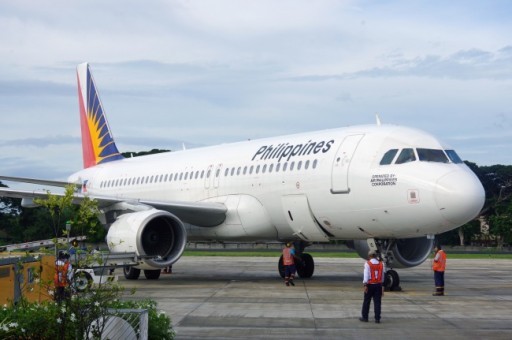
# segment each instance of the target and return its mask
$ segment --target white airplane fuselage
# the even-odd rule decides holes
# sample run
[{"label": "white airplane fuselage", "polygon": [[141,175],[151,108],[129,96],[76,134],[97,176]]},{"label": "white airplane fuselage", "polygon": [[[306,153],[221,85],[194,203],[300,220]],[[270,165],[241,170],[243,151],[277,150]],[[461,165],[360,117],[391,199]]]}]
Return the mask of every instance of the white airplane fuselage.
[{"label": "white airplane fuselage", "polygon": [[125,159],[94,166],[75,173],[67,181],[75,183],[87,183],[87,192],[94,195],[116,197],[127,201],[139,199],[170,201],[213,202],[223,203],[228,209],[225,221],[220,225],[206,228],[187,225],[188,240],[284,240],[300,238],[305,241],[328,241],[334,239],[407,238],[438,234],[460,226],[475,217],[482,207],[485,195],[480,181],[464,163],[423,161],[417,160],[400,164],[380,164],[384,154],[391,149],[418,148],[447,150],[436,138],[420,130],[390,125],[374,125],[342,128],[234,143]]}]

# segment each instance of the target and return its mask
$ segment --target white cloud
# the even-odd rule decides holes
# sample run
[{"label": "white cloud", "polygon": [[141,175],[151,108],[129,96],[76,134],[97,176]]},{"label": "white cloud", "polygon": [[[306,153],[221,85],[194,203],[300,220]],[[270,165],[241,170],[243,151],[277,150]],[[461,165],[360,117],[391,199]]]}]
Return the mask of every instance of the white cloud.
[{"label": "white cloud", "polygon": [[[61,1],[39,2],[18,0],[0,2],[0,114],[3,130],[0,140],[1,157],[12,159],[17,155],[9,150],[14,145],[18,145],[20,167],[38,163],[59,173],[70,172],[81,166],[77,107],[75,65],[89,60],[116,139],[123,148],[171,148],[181,144],[206,145],[295,132],[374,122],[374,113],[379,112],[384,122],[409,125],[426,130],[452,143],[463,157],[484,164],[501,163],[512,164],[512,156],[502,148],[509,145],[506,136],[493,140],[483,137],[509,128],[512,117],[509,96],[512,86],[512,23],[509,19],[510,5],[492,1],[388,1],[384,2],[348,1],[236,1],[232,0],[154,1],[147,3],[136,1]],[[0,174],[12,174],[12,163],[1,162]],[[72,147],[71,161],[60,161]],[[66,136],[63,144],[55,142],[55,136]],[[39,141],[43,144],[35,148],[33,141]]]}]

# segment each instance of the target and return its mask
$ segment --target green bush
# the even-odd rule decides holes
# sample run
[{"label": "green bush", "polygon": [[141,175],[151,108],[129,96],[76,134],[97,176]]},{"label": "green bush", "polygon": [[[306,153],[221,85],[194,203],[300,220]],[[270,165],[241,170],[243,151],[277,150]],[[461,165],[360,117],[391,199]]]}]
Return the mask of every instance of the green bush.
[{"label": "green bush", "polygon": [[114,300],[100,302],[92,293],[90,296],[74,297],[60,304],[55,302],[31,303],[24,301],[14,306],[4,305],[0,310],[0,339],[80,339],[85,338],[85,334],[91,334],[91,323],[95,320],[109,314],[108,309],[148,309],[148,339],[173,339],[175,335],[171,325],[171,321],[169,317],[156,309],[156,302],[151,300],[131,301]]}]

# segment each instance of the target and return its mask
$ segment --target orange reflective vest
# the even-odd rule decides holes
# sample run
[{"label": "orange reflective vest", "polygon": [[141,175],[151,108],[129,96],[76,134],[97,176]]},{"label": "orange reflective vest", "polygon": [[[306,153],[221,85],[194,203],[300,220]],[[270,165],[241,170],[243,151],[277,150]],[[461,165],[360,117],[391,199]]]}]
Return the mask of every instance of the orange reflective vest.
[{"label": "orange reflective vest", "polygon": [[65,287],[68,285],[68,281],[67,276],[68,275],[69,263],[59,260],[57,260],[55,264],[56,272],[54,276],[54,283],[55,287]]},{"label": "orange reflective vest", "polygon": [[439,250],[436,254],[432,265],[432,269],[435,271],[444,272],[446,268],[446,254],[443,250]]},{"label": "orange reflective vest", "polygon": [[383,268],[383,264],[380,260],[378,264],[376,264],[372,263],[369,259],[367,262],[369,266],[370,270],[370,273],[367,284],[377,284],[382,283]]},{"label": "orange reflective vest", "polygon": [[283,263],[285,266],[294,264],[294,258],[291,251],[293,249],[289,248],[285,248],[283,251]]}]

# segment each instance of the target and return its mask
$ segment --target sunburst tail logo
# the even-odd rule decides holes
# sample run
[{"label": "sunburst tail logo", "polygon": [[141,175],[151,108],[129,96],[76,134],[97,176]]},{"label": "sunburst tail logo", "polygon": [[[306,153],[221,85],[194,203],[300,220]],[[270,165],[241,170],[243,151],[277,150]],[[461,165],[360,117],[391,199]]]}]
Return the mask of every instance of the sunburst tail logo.
[{"label": "sunburst tail logo", "polygon": [[117,148],[106,118],[103,107],[96,88],[94,80],[90,71],[88,63],[81,63],[77,68],[78,91],[82,142],[83,158],[84,168],[111,161],[118,160],[123,158]]}]

